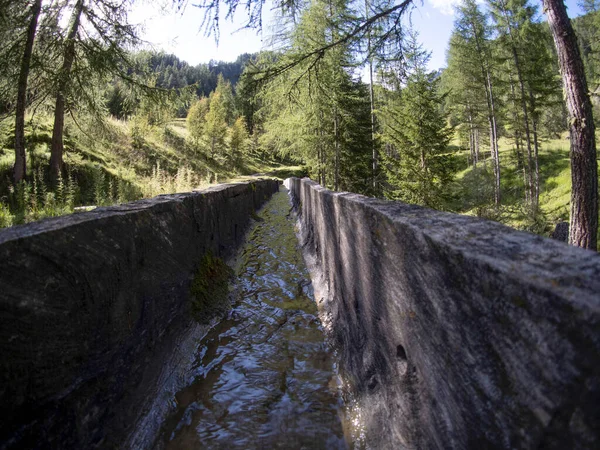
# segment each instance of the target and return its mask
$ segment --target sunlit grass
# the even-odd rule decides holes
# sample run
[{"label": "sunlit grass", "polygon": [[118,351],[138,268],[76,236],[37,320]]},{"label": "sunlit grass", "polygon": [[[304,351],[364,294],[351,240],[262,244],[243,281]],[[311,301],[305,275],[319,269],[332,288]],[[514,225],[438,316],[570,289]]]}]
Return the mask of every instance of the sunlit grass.
[{"label": "sunlit grass", "polygon": [[450,209],[462,214],[483,216],[501,222],[515,228],[548,235],[554,228],[555,224],[561,221],[568,221],[571,190],[571,182],[568,134],[564,133],[560,139],[542,140],[539,153],[540,187],[539,212],[534,217],[524,204],[525,188],[522,169],[518,167],[515,145],[507,139],[501,139],[499,143],[499,153],[501,169],[501,184],[502,206],[496,210],[492,205],[493,185],[492,167],[489,151],[479,153],[486,158],[480,160],[477,171],[467,164],[468,150],[456,150],[453,156],[460,164],[455,173],[454,181],[451,187],[455,195]]},{"label": "sunlit grass", "polygon": [[126,121],[109,118],[101,124],[83,119],[76,123],[68,121],[65,131],[65,149],[64,160],[67,173],[73,181],[72,192],[67,206],[61,203],[64,196],[51,194],[54,188],[49,181],[48,168],[52,127],[50,117],[37,116],[33,119],[28,116],[26,131],[28,143],[27,155],[28,183],[24,189],[16,190],[12,184],[14,126],[8,121],[0,122],[0,202],[2,206],[0,225],[5,226],[69,212],[78,206],[105,205],[125,202],[156,195],[202,189],[216,183],[251,180],[255,174],[271,177],[292,173],[303,173],[302,167],[288,167],[272,161],[263,154],[249,151],[239,155],[236,162],[232,162],[226,152],[219,152],[213,157],[189,139],[185,119],[176,119],[161,126],[151,126],[142,120],[134,119]]}]

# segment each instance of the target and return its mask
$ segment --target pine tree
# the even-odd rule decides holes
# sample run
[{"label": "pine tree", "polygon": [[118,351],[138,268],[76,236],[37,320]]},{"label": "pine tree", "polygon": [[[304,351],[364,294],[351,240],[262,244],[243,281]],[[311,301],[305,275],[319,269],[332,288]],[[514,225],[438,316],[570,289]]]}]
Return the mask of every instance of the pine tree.
[{"label": "pine tree", "polygon": [[437,208],[443,208],[446,195],[445,188],[451,177],[444,153],[446,152],[453,131],[447,124],[447,115],[441,111],[445,97],[439,93],[440,78],[434,72],[426,72],[426,66],[429,56],[418,44],[416,33],[411,33],[407,54],[408,76],[405,87],[399,92],[391,93],[389,101],[381,111],[382,119],[382,140],[388,144],[387,151],[383,153],[383,164],[386,177],[385,196],[390,198]]},{"label": "pine tree", "polygon": [[209,111],[209,98],[204,97],[192,104],[189,110],[186,121],[187,123],[187,128],[193,140],[197,143],[203,138],[205,131],[206,117]]},{"label": "pine tree", "polygon": [[34,0],[29,13],[29,23],[27,29],[25,42],[18,80],[17,88],[15,132],[15,150],[14,181],[17,183],[25,178],[26,172],[25,131],[25,117],[26,99],[28,88],[28,80],[30,69],[34,42],[38,24],[38,20],[41,12],[42,4],[41,0]]},{"label": "pine tree", "polygon": [[498,146],[498,127],[497,123],[498,97],[496,93],[496,80],[494,74],[494,63],[492,53],[491,28],[488,24],[487,16],[481,12],[475,0],[465,0],[457,9],[457,18],[455,22],[455,30],[451,38],[448,62],[449,69],[460,86],[456,94],[463,99],[464,113],[469,123],[470,144],[474,161],[478,161],[479,136],[483,121],[487,122],[489,137],[490,153],[492,158],[494,177],[494,202],[498,207],[501,198],[500,187],[500,164]]},{"label": "pine tree", "polygon": [[230,159],[234,165],[239,165],[242,159],[242,157],[245,153],[249,137],[246,127],[244,117],[238,117],[229,130],[229,155]]},{"label": "pine tree", "polygon": [[[363,128],[364,110],[355,108],[361,103],[355,96],[366,93],[351,80],[352,64],[350,48],[339,46],[323,54],[317,53],[300,64],[295,64],[268,84],[263,91],[263,114],[267,114],[263,142],[265,146],[273,148],[281,154],[303,159],[309,167],[311,175],[323,185],[338,189],[353,182],[344,180],[343,173],[361,166],[362,161],[370,165],[372,148],[371,139],[365,141],[350,138],[350,128],[360,122]],[[344,1],[332,2],[317,0],[303,14],[291,37],[290,51],[275,63],[283,66],[288,61],[296,61],[299,54],[305,54],[315,48],[320,48],[337,40],[340,32],[340,22],[348,12]],[[361,145],[349,148],[350,142]],[[371,186],[367,192],[372,192]]]},{"label": "pine tree", "polygon": [[[64,40],[57,45],[60,49],[60,67],[56,76],[54,89],[55,95],[54,123],[51,148],[50,170],[54,178],[58,180],[63,164],[64,145],[63,141],[65,114],[74,110],[78,105],[85,104],[89,109],[97,112],[104,107],[98,103],[98,96],[91,95],[99,81],[116,75],[124,80],[131,80],[127,70],[131,66],[127,48],[138,43],[135,27],[127,23],[127,17],[130,0],[115,3],[110,0],[76,0],[71,9],[71,13]],[[71,6],[68,0],[65,5]]]},{"label": "pine tree", "polygon": [[233,124],[236,118],[235,103],[231,83],[225,79],[223,75],[219,73],[217,80],[217,85],[214,93],[218,93],[225,109],[225,117],[226,123],[230,126]]},{"label": "pine tree", "polygon": [[214,91],[209,98],[209,107],[205,117],[205,123],[204,127],[205,131],[205,138],[207,139],[210,150],[211,156],[214,157],[217,151],[224,154],[225,148],[225,139],[227,131],[227,103],[220,92]]},{"label": "pine tree", "polygon": [[598,181],[595,134],[592,107],[588,92],[584,69],[576,38],[563,2],[559,0],[544,0],[544,6],[557,50],[569,116],[569,123],[571,146],[570,154],[572,182],[569,239],[570,244],[597,251],[598,211]]},{"label": "pine tree", "polygon": [[526,200],[532,215],[537,214],[540,191],[540,178],[538,157],[540,142],[538,130],[542,107],[555,90],[557,86],[553,79],[555,73],[552,68],[552,58],[545,43],[544,29],[540,25],[536,7],[529,4],[527,0],[488,0],[489,5],[498,35],[498,48],[502,52],[507,78],[504,82],[510,86],[510,101],[513,107],[512,115],[514,119],[512,125],[515,142],[518,152],[521,147],[526,149],[524,169],[524,176],[526,188]]}]

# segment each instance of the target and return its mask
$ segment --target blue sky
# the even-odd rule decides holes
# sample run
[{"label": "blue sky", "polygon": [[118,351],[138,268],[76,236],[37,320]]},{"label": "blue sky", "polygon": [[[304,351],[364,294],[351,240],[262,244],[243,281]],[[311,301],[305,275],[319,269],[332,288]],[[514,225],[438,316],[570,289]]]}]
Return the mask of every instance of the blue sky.
[{"label": "blue sky", "polygon": [[[246,17],[243,10],[237,13],[233,22],[221,20],[221,31],[218,46],[213,37],[207,37],[199,30],[204,12],[190,5],[182,12],[176,12],[170,9],[161,7],[161,2],[149,1],[137,6],[132,12],[131,18],[134,23],[142,24],[144,31],[143,38],[150,43],[152,48],[175,54],[192,65],[213,60],[234,61],[240,53],[256,52],[264,48],[264,43],[268,42],[269,32],[268,23],[273,15],[269,10],[271,3],[267,0],[265,19],[267,24],[261,32],[249,30],[237,31]],[[459,0],[424,0],[422,4],[417,0],[411,17],[414,28],[418,31],[424,47],[433,53],[429,65],[431,70],[445,66],[445,54],[454,20],[452,6]],[[566,0],[569,15],[574,18],[581,13],[576,0]]]}]

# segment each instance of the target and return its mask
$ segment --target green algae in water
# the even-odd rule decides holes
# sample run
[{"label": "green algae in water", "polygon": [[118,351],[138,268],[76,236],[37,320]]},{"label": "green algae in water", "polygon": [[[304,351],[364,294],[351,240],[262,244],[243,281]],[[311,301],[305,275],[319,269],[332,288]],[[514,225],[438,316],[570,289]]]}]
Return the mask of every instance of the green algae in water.
[{"label": "green algae in water", "polygon": [[192,308],[192,313],[195,320],[202,324],[208,324],[215,316],[224,314],[228,310],[229,304],[229,284],[234,272],[221,258],[213,256],[211,252],[207,252],[201,260],[191,285]]}]

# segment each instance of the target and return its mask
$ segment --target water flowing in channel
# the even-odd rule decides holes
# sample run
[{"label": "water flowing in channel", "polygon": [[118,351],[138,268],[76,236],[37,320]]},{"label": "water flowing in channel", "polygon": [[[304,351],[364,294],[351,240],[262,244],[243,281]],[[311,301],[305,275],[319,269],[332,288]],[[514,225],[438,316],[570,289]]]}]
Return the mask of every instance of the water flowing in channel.
[{"label": "water flowing in channel", "polygon": [[299,250],[286,188],[282,188],[260,212],[244,246],[237,259],[235,288],[240,298],[228,317],[212,329],[201,341],[194,367],[193,382],[175,395],[176,409],[165,421],[158,444],[159,448],[174,449],[207,448],[290,448],[331,449],[346,448],[343,430],[344,415],[333,353],[325,339],[314,300],[309,275]]}]

